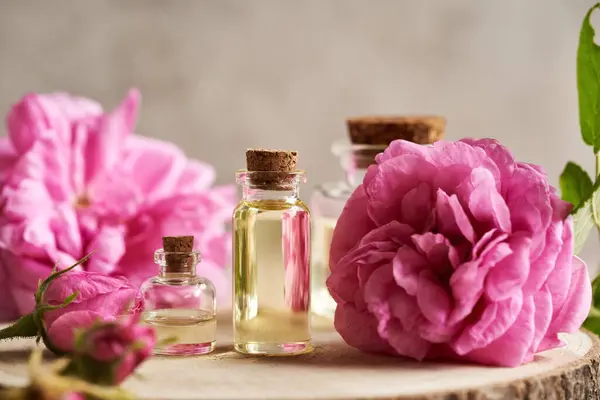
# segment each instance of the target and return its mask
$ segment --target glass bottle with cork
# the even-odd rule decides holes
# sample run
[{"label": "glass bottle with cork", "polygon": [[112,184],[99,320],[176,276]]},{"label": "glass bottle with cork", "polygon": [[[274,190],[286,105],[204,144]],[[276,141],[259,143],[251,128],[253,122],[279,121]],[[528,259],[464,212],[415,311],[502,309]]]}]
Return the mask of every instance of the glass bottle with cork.
[{"label": "glass bottle with cork", "polygon": [[357,186],[361,184],[369,166],[375,163],[375,156],[384,151],[393,140],[401,139],[424,145],[430,145],[443,138],[446,125],[445,118],[438,116],[404,116],[384,117],[373,116],[351,118],[347,120],[347,125],[350,141],[338,141],[333,144],[332,151],[340,160],[341,165],[347,175],[344,181],[326,183],[316,187],[310,202],[313,213],[312,280],[312,310],[315,314],[331,319],[334,315],[336,305],[326,288],[326,280],[329,275],[329,252],[332,236],[337,220],[346,202]]},{"label": "glass bottle with cork", "polygon": [[163,248],[156,251],[154,258],[159,267],[159,275],[149,279],[141,287],[144,307],[143,322],[155,328],[158,343],[164,342],[166,344],[155,346],[154,355],[182,356],[207,354],[214,350],[216,337],[216,289],[209,279],[196,275],[196,267],[201,261],[200,252],[193,249],[194,236],[167,236],[162,238]]},{"label": "glass bottle with cork", "polygon": [[296,151],[257,149],[249,149],[246,153],[247,170],[238,170],[236,177],[243,190],[243,197],[233,214],[233,280],[234,346],[236,351],[247,354],[266,355],[294,355],[312,351],[310,339],[310,217],[308,207],[299,199],[299,185],[305,182],[305,172],[296,169],[297,155]]}]

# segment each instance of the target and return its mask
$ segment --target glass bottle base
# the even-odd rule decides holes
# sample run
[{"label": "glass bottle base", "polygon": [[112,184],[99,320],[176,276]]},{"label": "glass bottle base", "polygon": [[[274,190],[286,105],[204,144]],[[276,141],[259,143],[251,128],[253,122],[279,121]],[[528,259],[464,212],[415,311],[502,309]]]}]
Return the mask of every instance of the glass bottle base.
[{"label": "glass bottle base", "polygon": [[262,343],[255,342],[237,343],[233,346],[237,352],[244,354],[252,355],[275,356],[291,356],[303,354],[311,352],[313,348],[310,341],[301,341],[303,342],[284,343],[270,343],[260,342]]},{"label": "glass bottle base", "polygon": [[166,346],[162,348],[155,348],[152,354],[159,356],[191,356],[202,355],[210,353],[215,350],[215,341],[203,343],[193,344],[178,344]]}]

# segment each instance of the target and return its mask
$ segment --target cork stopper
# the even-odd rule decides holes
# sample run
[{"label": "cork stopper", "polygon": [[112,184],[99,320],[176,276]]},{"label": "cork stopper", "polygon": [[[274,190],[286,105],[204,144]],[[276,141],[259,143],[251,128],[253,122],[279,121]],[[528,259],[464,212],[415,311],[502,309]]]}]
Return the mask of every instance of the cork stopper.
[{"label": "cork stopper", "polygon": [[352,144],[366,147],[353,150],[353,158],[356,168],[366,168],[375,163],[375,156],[382,151],[394,140],[401,139],[420,144],[431,144],[443,138],[446,124],[445,118],[437,116],[394,116],[388,117],[376,116],[351,118],[347,120],[348,131]]},{"label": "cork stopper", "polygon": [[373,116],[371,117],[360,117],[348,119],[347,123],[350,139],[353,144],[374,145],[379,145],[388,146],[393,140],[401,139],[413,142],[419,144],[431,144],[443,138],[446,125],[446,121],[444,117],[438,116],[403,116],[381,117]]},{"label": "cork stopper", "polygon": [[[194,236],[164,236],[162,239],[166,262],[166,272],[189,272],[193,267],[193,258],[189,253],[193,252]],[[178,253],[176,254],[168,254],[170,253]]]},{"label": "cork stopper", "polygon": [[289,172],[296,171],[297,152],[288,150],[258,149],[248,149],[246,152],[246,160],[247,170],[252,173],[250,179],[253,185],[267,189],[272,189],[279,185],[284,184],[289,177]]},{"label": "cork stopper", "polygon": [[297,151],[263,149],[248,149],[246,152],[246,156],[247,170],[252,171],[271,171],[290,172],[296,170],[297,155]]}]

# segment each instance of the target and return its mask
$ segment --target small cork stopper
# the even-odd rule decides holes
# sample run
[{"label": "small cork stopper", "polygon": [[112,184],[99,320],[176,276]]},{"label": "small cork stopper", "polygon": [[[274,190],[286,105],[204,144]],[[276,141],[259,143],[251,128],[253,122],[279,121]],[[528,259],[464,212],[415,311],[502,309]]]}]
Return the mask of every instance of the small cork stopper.
[{"label": "small cork stopper", "polygon": [[347,124],[350,138],[353,144],[374,145],[379,145],[388,146],[393,140],[401,139],[413,142],[419,144],[431,144],[443,138],[446,125],[446,118],[439,116],[393,116],[389,117],[377,116],[372,116],[368,117],[363,117],[351,118],[347,120]]},{"label": "small cork stopper", "polygon": [[[296,170],[297,157],[298,153],[296,151],[284,150],[260,149],[248,149],[246,152],[246,160],[247,170],[252,173],[250,179],[251,183],[256,187],[260,187],[266,189],[273,189],[284,184],[289,177],[288,173]],[[282,189],[288,188],[285,184]]]},{"label": "small cork stopper", "polygon": [[193,260],[188,253],[193,252],[194,236],[166,236],[162,238],[163,246],[163,251],[166,253],[182,253],[180,254],[165,254],[166,264],[167,262],[166,269],[169,272],[188,272],[193,266]]},{"label": "small cork stopper", "polygon": [[290,172],[296,170],[297,155],[297,151],[263,149],[248,149],[246,152],[247,171],[269,171]]}]

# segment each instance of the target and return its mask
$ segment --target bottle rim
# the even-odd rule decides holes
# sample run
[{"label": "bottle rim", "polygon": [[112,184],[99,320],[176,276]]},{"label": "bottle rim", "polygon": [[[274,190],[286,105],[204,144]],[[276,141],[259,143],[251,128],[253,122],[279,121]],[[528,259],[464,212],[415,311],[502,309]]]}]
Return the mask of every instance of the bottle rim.
[{"label": "bottle rim", "polygon": [[276,186],[277,184],[286,185],[295,185],[306,182],[306,170],[282,171],[250,171],[246,169],[240,169],[236,171],[236,183],[243,185],[252,185],[258,182],[269,182]]},{"label": "bottle rim", "polygon": [[154,256],[155,263],[161,266],[167,266],[167,256],[180,256],[182,261],[190,258],[194,259],[192,263],[194,266],[200,263],[202,260],[201,252],[198,250],[193,250],[189,252],[171,252],[166,251],[162,248],[155,251]]},{"label": "bottle rim", "polygon": [[351,143],[348,139],[338,139],[333,142],[331,146],[331,150],[333,154],[339,157],[347,156],[354,152],[367,151],[383,151],[389,146],[382,144],[355,144]]}]

